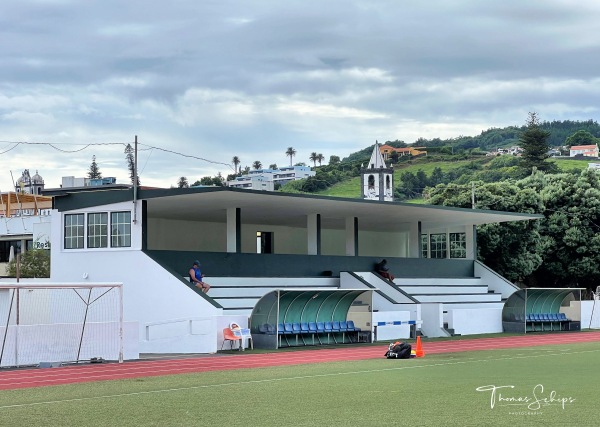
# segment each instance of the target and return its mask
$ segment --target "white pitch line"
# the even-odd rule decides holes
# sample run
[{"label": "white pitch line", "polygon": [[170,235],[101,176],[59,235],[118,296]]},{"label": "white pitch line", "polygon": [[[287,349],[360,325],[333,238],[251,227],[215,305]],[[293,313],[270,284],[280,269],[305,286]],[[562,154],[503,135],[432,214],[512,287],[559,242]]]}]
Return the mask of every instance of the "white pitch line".
[{"label": "white pitch line", "polygon": [[464,361],[458,361],[420,365],[416,366],[406,366],[368,370],[309,375],[279,378],[233,382],[217,384],[202,385],[186,387],[145,391],[78,398],[37,402],[20,404],[16,404],[0,406],[0,409],[5,409],[76,402],[125,397],[184,391],[211,388],[256,384],[307,379],[371,373],[435,367],[473,363],[535,358],[542,357],[568,355],[600,352],[600,350],[584,350],[586,351],[550,353],[535,355],[530,355],[507,357],[492,359],[472,359]]}]

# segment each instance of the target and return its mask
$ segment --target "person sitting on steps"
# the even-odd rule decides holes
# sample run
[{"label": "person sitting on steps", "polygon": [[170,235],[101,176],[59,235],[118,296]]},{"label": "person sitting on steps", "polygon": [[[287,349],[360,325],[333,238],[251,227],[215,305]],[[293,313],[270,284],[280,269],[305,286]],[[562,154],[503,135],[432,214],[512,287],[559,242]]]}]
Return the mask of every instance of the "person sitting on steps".
[{"label": "person sitting on steps", "polygon": [[378,274],[387,279],[393,281],[395,277],[394,276],[390,271],[389,273],[389,268],[387,265],[387,261],[388,260],[384,259],[383,260],[376,264],[375,266],[375,270]]},{"label": "person sitting on steps", "polygon": [[194,284],[197,287],[201,289],[203,293],[207,293],[210,289],[210,285],[204,282],[203,281],[204,273],[203,275],[200,269],[200,263],[197,259],[193,264],[193,265],[189,272],[190,283]]}]

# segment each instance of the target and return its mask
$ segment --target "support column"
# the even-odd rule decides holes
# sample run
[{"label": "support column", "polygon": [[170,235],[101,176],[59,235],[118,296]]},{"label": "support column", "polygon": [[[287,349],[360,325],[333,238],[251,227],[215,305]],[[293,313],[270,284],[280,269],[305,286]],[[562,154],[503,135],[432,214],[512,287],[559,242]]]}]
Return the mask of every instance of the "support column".
[{"label": "support column", "polygon": [[232,253],[241,253],[241,208],[227,208],[227,252]]},{"label": "support column", "polygon": [[421,222],[410,223],[409,238],[409,258],[421,258],[422,254],[421,229]]},{"label": "support column", "polygon": [[470,259],[475,260],[477,259],[477,233],[475,225],[469,226],[468,225],[465,227],[466,241],[466,259]]},{"label": "support column", "polygon": [[346,255],[351,256],[358,256],[358,217],[347,217],[345,226],[346,234]]},{"label": "support column", "polygon": [[321,255],[321,214],[309,214],[307,217],[307,223],[308,255]]}]

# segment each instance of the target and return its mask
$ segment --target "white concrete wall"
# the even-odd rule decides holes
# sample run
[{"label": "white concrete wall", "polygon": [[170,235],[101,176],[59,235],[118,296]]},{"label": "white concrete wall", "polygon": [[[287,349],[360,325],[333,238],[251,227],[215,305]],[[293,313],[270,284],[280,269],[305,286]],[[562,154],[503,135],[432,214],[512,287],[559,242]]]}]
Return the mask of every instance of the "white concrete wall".
[{"label": "white concrete wall", "polygon": [[448,311],[447,318],[449,328],[454,329],[456,334],[467,335],[489,333],[499,333],[503,332],[502,321],[502,309],[453,309]]},{"label": "white concrete wall", "polygon": [[[399,325],[391,325],[377,326],[375,341],[391,341],[399,339],[410,338],[410,325],[406,324]],[[379,322],[388,322],[399,321],[406,322],[411,319],[411,313],[407,311],[396,311],[392,312],[386,311],[373,312],[373,322],[375,325]]]},{"label": "white concrete wall", "polygon": [[[409,232],[364,232],[359,231],[359,256],[387,257],[407,257],[409,252]],[[359,227],[360,230],[360,222]]]},{"label": "white concrete wall", "polygon": [[179,221],[167,219],[155,218],[148,218],[148,248],[155,250],[209,251],[220,252],[226,252],[226,223],[193,221]]},{"label": "white concrete wall", "polygon": [[52,220],[50,215],[22,216],[6,218],[0,218],[0,236],[9,236],[14,235],[18,236],[25,235],[33,235],[34,229],[34,224],[48,223]]},{"label": "white concrete wall", "polygon": [[421,329],[424,334],[429,337],[439,337],[450,336],[443,327],[444,320],[443,319],[443,304],[439,303],[425,303],[420,305],[421,313],[422,325]]},{"label": "white concrete wall", "polygon": [[[211,353],[217,351],[217,330],[215,316],[222,315],[222,309],[215,307],[141,252],[141,220],[132,225],[132,247],[73,250],[62,250],[62,214],[54,211],[52,223],[53,248],[51,253],[52,261],[52,282],[118,282],[123,283],[125,321],[139,322],[140,353]],[[113,205],[69,212],[67,213],[113,211],[127,210],[132,208],[131,201]]]},{"label": "white concrete wall", "polygon": [[592,301],[594,300],[586,300],[581,302],[581,329],[587,329],[589,328],[594,329],[600,329],[600,300]]},{"label": "white concrete wall", "polygon": [[281,226],[250,224],[242,224],[241,230],[242,238],[242,253],[257,253],[257,242],[256,231],[268,232],[272,232],[274,240],[274,253],[281,254],[308,254],[308,241],[306,228],[297,228]]},{"label": "white concrete wall", "polygon": [[[180,221],[157,218],[148,218],[148,248],[152,250],[173,250],[227,252],[227,231],[225,222]],[[275,253],[282,254],[308,254],[308,236],[306,228],[253,224],[242,224],[241,230],[242,248],[242,253],[256,253],[256,231],[273,232]],[[386,257],[408,257],[409,251],[409,232],[388,233],[374,232],[359,232],[359,254],[363,256]],[[346,235],[344,230],[321,229],[321,254],[345,256],[345,243]],[[101,210],[94,208],[94,212]]]},{"label": "white concrete wall", "polygon": [[512,294],[519,289],[519,288],[503,277],[501,276],[479,261],[475,261],[474,266],[474,275],[481,278],[481,282],[487,286],[488,288],[496,293],[501,293],[503,299],[507,299]]}]

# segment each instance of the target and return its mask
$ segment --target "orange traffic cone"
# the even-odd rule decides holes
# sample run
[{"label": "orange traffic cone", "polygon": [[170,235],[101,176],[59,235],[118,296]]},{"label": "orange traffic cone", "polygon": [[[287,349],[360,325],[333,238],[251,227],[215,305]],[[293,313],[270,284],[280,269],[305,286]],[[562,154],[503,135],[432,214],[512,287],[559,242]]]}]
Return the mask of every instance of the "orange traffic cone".
[{"label": "orange traffic cone", "polygon": [[422,349],[421,337],[419,336],[417,336],[416,347],[415,353],[416,357],[424,357],[425,354],[423,348]]}]

